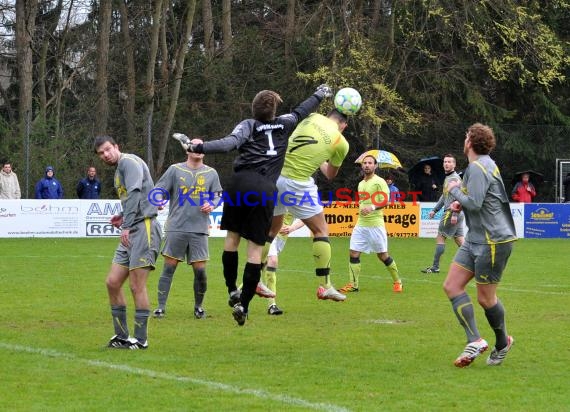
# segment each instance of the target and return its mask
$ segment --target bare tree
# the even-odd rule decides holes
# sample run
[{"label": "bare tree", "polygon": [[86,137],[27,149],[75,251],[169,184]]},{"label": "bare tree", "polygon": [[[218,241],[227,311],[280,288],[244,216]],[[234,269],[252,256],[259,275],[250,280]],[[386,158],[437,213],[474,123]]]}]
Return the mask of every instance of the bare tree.
[{"label": "bare tree", "polygon": [[232,46],[233,42],[232,31],[232,24],[231,20],[232,16],[231,11],[231,0],[222,0],[222,33],[223,55],[223,59],[227,62],[231,62],[233,58],[233,53]]},{"label": "bare tree", "polygon": [[130,146],[134,144],[136,130],[135,127],[135,108],[136,86],[136,72],[134,56],[134,49],[132,40],[130,34],[128,10],[124,0],[118,0],[119,9],[121,21],[121,29],[122,39],[124,46],[124,51],[126,62],[126,74],[127,84],[126,91],[119,96],[120,99],[125,101],[125,112],[127,123],[127,144]]},{"label": "bare tree", "polygon": [[110,28],[112,7],[112,0],[101,0],[99,12],[99,26],[97,62],[96,91],[96,121],[95,128],[96,134],[102,134],[107,132],[108,118],[109,114],[108,93],[108,73],[109,45]]},{"label": "bare tree", "polygon": [[173,81],[170,85],[170,100],[167,115],[163,125],[159,143],[159,150],[156,171],[158,174],[162,171],[164,164],[166,150],[178,102],[180,87],[183,75],[185,58],[187,54],[192,31],[192,28],[196,5],[196,0],[186,0],[186,10],[184,27],[185,29],[180,42],[179,48],[176,53],[176,57],[174,70]]},{"label": "bare tree", "polygon": [[35,22],[38,5],[37,0],[16,0],[16,46],[19,88],[19,129],[21,136],[25,135],[26,129],[29,125],[32,117],[33,87],[33,38],[35,30]]},{"label": "bare tree", "polygon": [[288,0],[287,7],[286,19],[285,36],[285,49],[284,53],[285,57],[285,62],[290,68],[290,62],[293,56],[292,50],[292,46],[295,38],[295,12],[296,0]]},{"label": "bare tree", "polygon": [[[161,25],[161,20],[163,17],[163,0],[153,0],[151,36],[150,40],[149,57],[147,65],[145,85],[145,123],[144,128],[147,141],[147,163],[152,174],[154,174],[154,165],[152,147],[152,125],[154,108],[155,86],[155,67],[159,41],[159,37]],[[168,56],[163,56],[164,60]]]},{"label": "bare tree", "polygon": [[208,93],[208,100],[210,101],[214,99],[216,92],[216,86],[214,81],[210,80],[214,78],[213,68],[213,64],[215,53],[215,47],[214,26],[213,21],[211,0],[202,0],[202,14],[204,37],[204,47],[206,60],[204,70],[204,77],[206,81]]}]

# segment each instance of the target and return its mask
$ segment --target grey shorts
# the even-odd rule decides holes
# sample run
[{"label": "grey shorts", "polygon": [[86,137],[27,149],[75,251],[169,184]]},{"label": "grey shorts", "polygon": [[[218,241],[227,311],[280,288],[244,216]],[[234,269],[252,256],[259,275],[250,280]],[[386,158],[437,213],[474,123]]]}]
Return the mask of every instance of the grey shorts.
[{"label": "grey shorts", "polygon": [[455,238],[464,236],[464,213],[459,213],[457,223],[455,224],[451,224],[451,220],[452,212],[448,208],[444,213],[440,221],[438,229],[438,234],[439,234],[446,238]]},{"label": "grey shorts", "polygon": [[474,274],[475,281],[480,284],[493,284],[500,283],[503,272],[506,266],[514,245],[513,242],[493,244],[476,244],[468,242],[464,242],[462,246],[457,251],[453,261],[460,266],[468,270]]},{"label": "grey shorts", "polygon": [[200,261],[205,261],[209,260],[208,238],[207,234],[183,232],[166,232],[164,245],[161,253],[165,256],[181,261],[185,260],[189,264]]},{"label": "grey shorts", "polygon": [[160,247],[162,230],[160,224],[156,218],[147,218],[136,224],[130,229],[129,236],[130,246],[128,248],[121,244],[116,249],[113,262],[122,266],[128,267],[131,270],[139,268],[148,267],[152,270],[154,270]]}]

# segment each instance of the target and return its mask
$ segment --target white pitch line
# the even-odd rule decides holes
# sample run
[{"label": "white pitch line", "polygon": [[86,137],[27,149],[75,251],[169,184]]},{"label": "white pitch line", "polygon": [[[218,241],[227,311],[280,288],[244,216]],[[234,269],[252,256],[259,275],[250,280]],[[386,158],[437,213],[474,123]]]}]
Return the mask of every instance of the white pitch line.
[{"label": "white pitch line", "polygon": [[122,364],[116,364],[103,361],[77,358],[76,356],[48,349],[35,348],[0,342],[0,348],[13,351],[29,353],[54,358],[59,358],[68,361],[79,362],[91,366],[121,371],[147,377],[180,382],[189,383],[206,387],[211,390],[215,390],[242,395],[249,395],[254,397],[283,403],[288,405],[304,407],[308,409],[336,412],[350,412],[350,410],[340,406],[322,403],[315,403],[285,395],[275,394],[259,389],[248,389],[217,382],[194,378],[187,376],[182,376],[159,372],[148,369],[137,368]]}]

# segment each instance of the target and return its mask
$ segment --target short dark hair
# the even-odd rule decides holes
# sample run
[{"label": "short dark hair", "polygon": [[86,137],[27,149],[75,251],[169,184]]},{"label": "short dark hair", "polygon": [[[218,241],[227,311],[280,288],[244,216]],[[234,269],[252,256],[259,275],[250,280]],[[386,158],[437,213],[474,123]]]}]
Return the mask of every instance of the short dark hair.
[{"label": "short dark hair", "polygon": [[467,129],[468,136],[472,146],[474,152],[479,155],[488,155],[494,149],[496,145],[496,140],[492,128],[486,125],[480,123],[476,123],[471,126]]},{"label": "short dark hair", "polygon": [[370,154],[365,156],[364,157],[362,160],[365,161],[363,160],[369,157],[373,159],[375,165],[376,163],[377,165],[377,161],[376,157]]},{"label": "short dark hair", "polygon": [[347,116],[336,109],[332,109],[332,110],[328,112],[327,117],[332,118],[344,123],[348,123],[348,118]]},{"label": "short dark hair", "polygon": [[278,105],[282,103],[282,100],[278,93],[270,90],[262,90],[256,94],[252,102],[252,114],[254,119],[263,122],[269,122],[275,119]]},{"label": "short dark hair", "polygon": [[113,145],[117,145],[116,141],[110,136],[106,135],[100,135],[95,137],[94,142],[94,150],[96,154],[98,149],[101,145],[102,145],[107,142],[111,143]]}]

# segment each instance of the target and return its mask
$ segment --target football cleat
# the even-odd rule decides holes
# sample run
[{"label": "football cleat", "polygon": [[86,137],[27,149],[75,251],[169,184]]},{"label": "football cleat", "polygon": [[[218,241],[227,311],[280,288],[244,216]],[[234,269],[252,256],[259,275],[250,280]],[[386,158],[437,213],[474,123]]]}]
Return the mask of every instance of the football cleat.
[{"label": "football cleat", "polygon": [[275,304],[273,304],[269,306],[268,310],[268,314],[271,315],[282,315],[283,313],[283,311]]},{"label": "football cleat", "polygon": [[241,303],[241,292],[239,289],[235,289],[237,290],[232,291],[229,295],[228,305],[233,308],[235,305]]},{"label": "football cleat", "polygon": [[332,286],[327,289],[325,287],[321,286],[317,289],[317,295],[318,299],[323,300],[344,301],[346,298],[346,296],[338,291],[333,287]]},{"label": "football cleat", "polygon": [[132,339],[131,343],[128,348],[131,350],[144,350],[148,348],[148,343],[146,340],[144,343],[139,341],[135,339]]},{"label": "football cleat", "polygon": [[202,319],[206,318],[206,313],[202,307],[198,307],[194,309],[194,317],[197,319]]},{"label": "football cleat", "polygon": [[477,341],[471,342],[467,344],[464,350],[454,362],[455,366],[463,368],[469,366],[481,353],[485,352],[488,348],[488,343],[484,339],[480,338]]},{"label": "football cleat", "polygon": [[339,292],[343,293],[354,292],[358,292],[359,290],[359,288],[354,286],[353,283],[349,283],[347,284],[338,290]]},{"label": "football cleat", "polygon": [[393,283],[393,290],[395,293],[399,293],[403,292],[403,286],[401,281],[398,281]]},{"label": "football cleat", "polygon": [[119,337],[118,335],[114,335],[110,340],[107,345],[107,347],[117,349],[128,349],[133,342],[132,341],[129,337],[125,338]]},{"label": "football cleat", "polygon": [[430,266],[426,268],[421,270],[422,273],[427,273],[425,274],[434,273],[439,273],[440,271],[438,267],[436,267]]},{"label": "football cleat", "polygon": [[165,317],[165,310],[163,309],[158,308],[153,311],[153,317],[156,318],[161,318]]},{"label": "football cleat", "polygon": [[496,347],[493,348],[487,360],[487,365],[493,366],[497,366],[501,364],[514,343],[514,338],[511,336],[507,336],[507,346],[501,350],[497,350]]},{"label": "football cleat", "polygon": [[257,285],[255,292],[258,296],[265,298],[275,298],[276,294],[272,291],[264,284],[260,281]]},{"label": "football cleat", "polygon": [[232,314],[239,326],[243,326],[244,325],[247,318],[247,313],[241,305],[242,304],[238,303],[233,307]]}]

